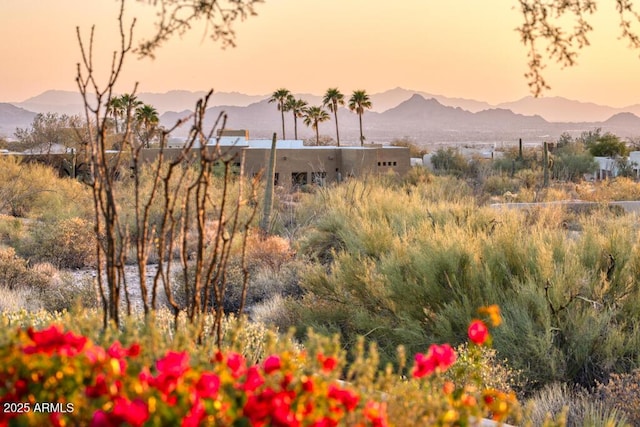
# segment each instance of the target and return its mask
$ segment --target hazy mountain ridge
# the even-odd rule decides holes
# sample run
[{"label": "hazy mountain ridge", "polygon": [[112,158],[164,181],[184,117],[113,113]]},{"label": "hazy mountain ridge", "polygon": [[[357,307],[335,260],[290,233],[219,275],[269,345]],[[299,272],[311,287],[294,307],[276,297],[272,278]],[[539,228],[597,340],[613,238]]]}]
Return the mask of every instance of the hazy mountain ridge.
[{"label": "hazy mountain ridge", "polygon": [[[451,98],[398,88],[370,95],[374,109],[365,112],[363,119],[364,132],[368,142],[383,142],[406,136],[425,143],[436,141],[497,141],[524,138],[531,140],[553,139],[566,131],[574,134],[599,127],[626,137],[640,136],[640,105],[631,106],[629,111],[557,97],[536,99],[529,97],[510,103],[505,103],[494,106],[483,102],[459,98]],[[211,127],[220,112],[227,112],[227,127],[248,129],[252,137],[269,138],[273,132],[281,133],[281,114],[273,103],[268,103],[268,95],[247,95],[235,92],[221,92],[211,95],[206,124]],[[81,109],[80,96],[77,92],[48,91],[23,102],[11,105],[17,110],[0,109],[0,124],[3,135],[12,135],[16,126],[24,127],[29,125],[36,112],[52,111],[69,114],[69,108]],[[196,101],[207,93],[176,90],[165,93],[141,93],[137,96],[144,102],[154,105],[161,114],[161,124],[170,128],[180,119],[189,115]],[[359,139],[358,116],[342,106],[338,111],[341,139],[356,143]],[[567,118],[590,117],[598,120],[569,120],[558,122],[549,119],[549,114],[557,110]],[[335,127],[331,113],[331,121],[320,124],[320,134],[335,137]],[[298,119],[298,136],[302,138],[314,137],[315,132]],[[293,116],[285,111],[286,138],[294,138]],[[323,97],[310,94],[294,94],[313,105],[319,105]],[[175,135],[185,135],[188,131],[187,125]],[[37,110],[27,111],[24,106],[35,106]],[[545,111],[537,110],[544,107]]]}]

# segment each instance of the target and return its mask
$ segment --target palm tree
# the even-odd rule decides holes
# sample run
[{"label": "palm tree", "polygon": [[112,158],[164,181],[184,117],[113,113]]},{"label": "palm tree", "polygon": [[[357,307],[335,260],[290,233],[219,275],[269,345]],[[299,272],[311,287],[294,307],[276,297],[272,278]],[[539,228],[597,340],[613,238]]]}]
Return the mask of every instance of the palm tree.
[{"label": "palm tree", "polygon": [[111,114],[113,116],[115,123],[115,134],[119,133],[118,118],[123,117],[124,113],[124,105],[122,97],[115,97],[110,99],[107,105],[107,114]]},{"label": "palm tree", "polygon": [[338,122],[338,118],[337,114],[339,105],[345,105],[344,96],[339,90],[338,88],[329,88],[325,94],[323,100],[323,106],[326,106],[330,111],[334,113],[336,130],[337,142],[337,146],[340,146],[339,131]]},{"label": "palm tree", "polygon": [[286,110],[292,112],[294,120],[294,137],[297,141],[298,138],[297,133],[297,118],[302,118],[305,109],[307,105],[307,102],[301,99],[297,99],[291,95],[287,99],[285,106]]},{"label": "palm tree", "polygon": [[150,142],[154,135],[159,122],[159,118],[157,110],[152,105],[144,104],[136,108],[135,113],[135,120],[138,127],[141,126],[144,131],[139,134],[146,148],[149,148]]},{"label": "palm tree", "polygon": [[269,103],[277,102],[277,109],[281,112],[282,120],[282,140],[286,139],[285,132],[284,112],[287,111],[285,104],[288,98],[291,94],[290,91],[284,88],[280,88],[274,92],[268,100]]},{"label": "palm tree", "polygon": [[134,95],[126,93],[120,96],[121,107],[123,113],[122,115],[125,119],[125,131],[128,131],[131,121],[132,117],[136,111],[137,108],[144,104]]},{"label": "palm tree", "polygon": [[316,145],[319,145],[319,133],[318,124],[325,121],[329,120],[330,118],[329,114],[320,106],[312,106],[305,109],[303,117],[304,117],[304,124],[313,128],[316,132]]},{"label": "palm tree", "polygon": [[362,121],[362,116],[365,109],[372,109],[372,104],[368,95],[365,90],[355,90],[349,100],[349,104],[348,106],[350,110],[356,112],[359,116],[360,134],[360,138],[361,146],[363,146],[365,137],[363,136]]}]

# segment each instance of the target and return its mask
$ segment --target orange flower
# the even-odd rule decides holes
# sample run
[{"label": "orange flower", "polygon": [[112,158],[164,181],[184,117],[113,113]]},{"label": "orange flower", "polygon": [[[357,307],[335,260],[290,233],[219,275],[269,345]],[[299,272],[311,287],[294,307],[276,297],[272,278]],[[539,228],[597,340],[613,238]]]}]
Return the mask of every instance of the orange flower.
[{"label": "orange flower", "polygon": [[502,320],[499,306],[495,304],[479,308],[479,313],[487,315],[489,318],[493,327],[499,326],[502,322]]}]

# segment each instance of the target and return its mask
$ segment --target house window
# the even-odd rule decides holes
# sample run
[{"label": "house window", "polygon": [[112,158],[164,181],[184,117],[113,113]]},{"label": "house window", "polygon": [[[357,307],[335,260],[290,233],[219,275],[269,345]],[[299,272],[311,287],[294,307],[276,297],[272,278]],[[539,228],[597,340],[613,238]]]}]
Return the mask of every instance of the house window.
[{"label": "house window", "polygon": [[397,166],[397,162],[395,160],[393,163],[393,166]]},{"label": "house window", "polygon": [[297,186],[306,185],[308,182],[308,173],[306,172],[293,172],[292,175],[292,185]]},{"label": "house window", "polygon": [[279,181],[279,173],[275,172],[277,173],[274,173],[274,185],[278,185]]},{"label": "house window", "polygon": [[377,165],[380,166],[381,166],[381,162],[378,162]]}]

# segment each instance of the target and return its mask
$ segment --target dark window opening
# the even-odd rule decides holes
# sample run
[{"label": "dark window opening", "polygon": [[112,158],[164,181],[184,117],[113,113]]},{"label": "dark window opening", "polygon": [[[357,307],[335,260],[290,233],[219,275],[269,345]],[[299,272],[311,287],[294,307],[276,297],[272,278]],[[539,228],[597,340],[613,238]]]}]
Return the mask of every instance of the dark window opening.
[{"label": "dark window opening", "polygon": [[307,185],[308,181],[308,176],[307,172],[293,172],[292,175],[292,184],[295,186]]},{"label": "dark window opening", "polygon": [[274,185],[278,185],[279,181],[279,173],[275,172],[277,173],[274,173]]}]

